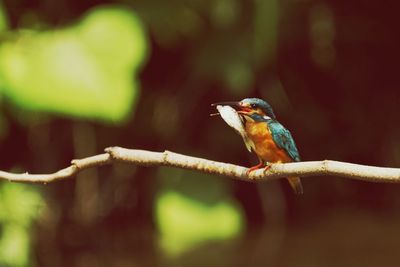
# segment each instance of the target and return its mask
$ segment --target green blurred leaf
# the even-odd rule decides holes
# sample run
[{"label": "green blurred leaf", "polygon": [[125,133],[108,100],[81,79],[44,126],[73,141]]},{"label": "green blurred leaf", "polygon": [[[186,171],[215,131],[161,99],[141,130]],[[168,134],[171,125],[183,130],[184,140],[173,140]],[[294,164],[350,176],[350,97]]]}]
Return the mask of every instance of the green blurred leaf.
[{"label": "green blurred leaf", "polygon": [[280,2],[277,0],[255,0],[254,32],[254,37],[253,59],[255,64],[264,64],[273,60],[276,54],[276,49],[278,37],[278,26],[279,20]]},{"label": "green blurred leaf", "polygon": [[30,250],[30,227],[34,219],[36,219],[40,214],[43,203],[40,193],[35,190],[32,186],[21,184],[11,183],[3,184],[0,185],[0,221],[2,229],[2,234],[0,240],[0,266],[28,266]]},{"label": "green blurred leaf", "polygon": [[230,65],[226,67],[225,74],[225,80],[228,86],[233,94],[238,96],[246,94],[249,89],[253,86],[254,80],[253,73],[250,65],[245,62],[237,61],[233,61]]},{"label": "green blurred leaf", "polygon": [[0,221],[5,221],[15,223],[24,224],[25,226],[29,225],[31,219],[35,217],[38,212],[38,208],[42,203],[42,199],[39,193],[33,189],[29,186],[21,184],[9,183],[11,184],[2,184],[0,188]]},{"label": "green blurred leaf", "polygon": [[212,3],[211,7],[210,18],[214,25],[219,28],[223,29],[233,25],[237,20],[239,16],[241,11],[240,8],[241,7],[239,1],[235,0],[214,0]]},{"label": "green blurred leaf", "polygon": [[176,256],[208,241],[220,241],[233,238],[239,235],[244,227],[245,220],[241,207],[232,197],[232,193],[227,182],[223,179],[213,176],[196,172],[190,172],[180,169],[176,169],[163,167],[159,169],[157,176],[160,191],[155,202],[155,216],[161,236],[160,239],[160,244],[163,250],[170,256]]},{"label": "green blurred leaf", "polygon": [[212,205],[208,204],[175,191],[166,191],[159,195],[156,202],[156,216],[159,229],[161,236],[161,245],[167,254],[172,255],[176,255],[193,248],[195,246],[210,240],[223,240],[235,237],[240,234],[243,228],[244,221],[242,213],[237,204],[231,200],[225,199],[218,202]]},{"label": "green blurred leaf", "polygon": [[0,33],[3,32],[3,31],[8,29],[8,23],[7,18],[2,2],[0,2]]},{"label": "green blurred leaf", "polygon": [[113,7],[101,7],[91,11],[77,24],[68,28],[45,32],[21,32],[16,40],[3,44],[0,48],[0,75],[6,96],[19,106],[27,109],[52,112],[75,116],[114,121],[122,121],[130,112],[137,96],[138,88],[138,82],[135,78],[138,70],[146,56],[146,40],[142,25],[134,13],[125,9]]},{"label": "green blurred leaf", "polygon": [[30,244],[29,236],[29,232],[24,228],[20,226],[8,224],[3,227],[3,234],[0,240],[0,264],[8,266],[28,266],[29,256],[29,242]]}]

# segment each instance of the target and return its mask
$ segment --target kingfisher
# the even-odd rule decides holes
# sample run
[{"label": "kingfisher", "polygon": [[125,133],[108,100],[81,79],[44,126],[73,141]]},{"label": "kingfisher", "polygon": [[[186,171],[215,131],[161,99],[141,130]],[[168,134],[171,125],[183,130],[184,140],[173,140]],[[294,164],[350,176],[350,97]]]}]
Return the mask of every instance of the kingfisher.
[{"label": "kingfisher", "polygon": [[[263,168],[267,171],[271,167],[271,163],[281,163],[296,162],[300,161],[300,156],[294,140],[290,132],[283,125],[278,122],[270,104],[263,100],[258,98],[246,98],[238,102],[223,102],[212,104],[212,106],[229,106],[235,109],[242,122],[244,130],[243,139],[249,151],[256,153],[260,163],[248,169],[247,174],[255,170]],[[303,189],[302,184],[299,177],[287,177],[288,181],[296,194],[303,194]]]}]

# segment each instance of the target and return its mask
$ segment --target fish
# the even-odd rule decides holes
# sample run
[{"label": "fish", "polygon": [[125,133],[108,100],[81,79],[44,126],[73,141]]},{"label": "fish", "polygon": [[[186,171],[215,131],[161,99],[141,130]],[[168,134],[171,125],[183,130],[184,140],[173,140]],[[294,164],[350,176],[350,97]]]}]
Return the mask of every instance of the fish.
[{"label": "fish", "polygon": [[[255,149],[255,145],[251,139],[248,136],[245,130],[244,125],[243,118],[239,115],[235,109],[230,106],[222,105],[217,105],[216,108],[218,110],[219,114],[224,121],[232,128],[242,137],[248,151],[251,152]],[[210,114],[213,115],[218,115],[216,114]]]}]

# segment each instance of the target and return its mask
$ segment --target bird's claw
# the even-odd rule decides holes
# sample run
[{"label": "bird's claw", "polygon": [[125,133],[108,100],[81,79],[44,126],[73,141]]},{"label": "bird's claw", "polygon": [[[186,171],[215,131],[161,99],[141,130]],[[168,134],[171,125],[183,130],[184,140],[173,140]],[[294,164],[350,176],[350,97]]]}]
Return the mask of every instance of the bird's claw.
[{"label": "bird's claw", "polygon": [[270,163],[266,163],[266,165],[264,169],[263,174],[265,174],[272,166],[272,164]]},{"label": "bird's claw", "polygon": [[[255,170],[263,168],[264,164],[265,163],[260,162],[259,164],[250,168],[246,171],[246,175],[249,176],[251,172],[255,171]],[[268,162],[267,161],[265,168],[264,166],[263,174],[265,174],[272,166],[272,164]]]},{"label": "bird's claw", "polygon": [[251,172],[252,172],[263,167],[263,163],[261,161],[259,164],[250,168],[246,171],[246,174],[249,176]]}]

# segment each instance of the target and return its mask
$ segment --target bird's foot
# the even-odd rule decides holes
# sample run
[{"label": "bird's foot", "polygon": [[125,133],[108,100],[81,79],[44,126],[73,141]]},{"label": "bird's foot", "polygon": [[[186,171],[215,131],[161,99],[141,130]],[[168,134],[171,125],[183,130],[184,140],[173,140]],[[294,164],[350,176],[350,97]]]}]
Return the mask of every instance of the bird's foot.
[{"label": "bird's foot", "polygon": [[264,164],[261,162],[259,164],[250,168],[246,171],[247,176],[248,175],[252,172],[263,167]]},{"label": "bird's foot", "polygon": [[265,174],[272,166],[272,164],[268,162],[267,162],[263,172]]}]

